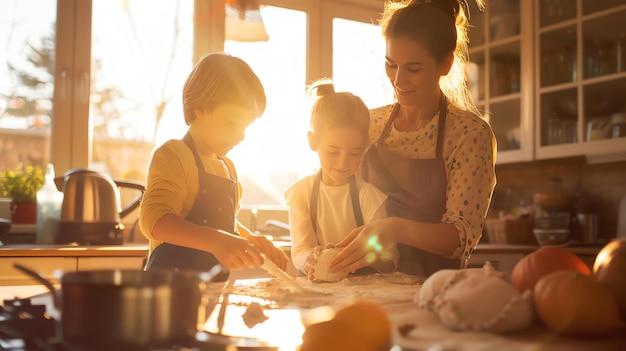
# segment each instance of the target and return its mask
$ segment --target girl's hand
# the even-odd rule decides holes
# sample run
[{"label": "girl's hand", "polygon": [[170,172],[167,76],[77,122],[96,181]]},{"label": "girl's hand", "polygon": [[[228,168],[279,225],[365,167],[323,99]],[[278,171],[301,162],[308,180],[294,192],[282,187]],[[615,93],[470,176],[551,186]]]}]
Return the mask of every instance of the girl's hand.
[{"label": "girl's hand", "polygon": [[[314,271],[314,266],[315,266],[317,262],[317,258],[321,253],[321,252],[325,247],[319,246],[316,246],[311,253],[307,256],[304,267],[305,272],[307,275],[308,280],[312,281],[315,280]],[[328,244],[325,248],[327,248],[332,245],[333,244]]]},{"label": "girl's hand", "polygon": [[[251,235],[245,238],[253,246],[268,259],[269,259],[281,269],[286,272],[289,259],[283,250],[277,247],[269,240],[264,236],[255,235]],[[259,266],[263,264],[261,263]]]},{"label": "girl's hand", "polygon": [[304,272],[307,276],[308,280],[312,281],[315,279],[314,272],[314,267],[317,262],[317,255],[313,252],[311,252],[307,257],[305,261],[304,268]]}]

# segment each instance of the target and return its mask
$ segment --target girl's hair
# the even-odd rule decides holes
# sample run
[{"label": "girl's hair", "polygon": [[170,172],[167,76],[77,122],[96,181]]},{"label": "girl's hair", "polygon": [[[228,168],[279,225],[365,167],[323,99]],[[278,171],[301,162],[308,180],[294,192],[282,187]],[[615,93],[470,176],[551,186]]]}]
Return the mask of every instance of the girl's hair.
[{"label": "girl's hair", "polygon": [[361,133],[367,140],[369,128],[369,110],[360,97],[348,92],[335,92],[332,80],[324,79],[311,84],[308,88],[308,95],[315,98],[311,111],[310,128],[318,137],[332,128],[339,127],[350,127],[355,129]]},{"label": "girl's hair", "polygon": [[185,82],[182,95],[185,122],[188,126],[195,118],[194,109],[205,110],[209,112],[222,105],[229,105],[248,106],[256,110],[258,117],[264,112],[266,105],[266,97],[264,89],[260,80],[247,63],[241,59],[222,52],[223,53],[213,53],[205,56],[196,64]]},{"label": "girl's hair", "polygon": [[[466,64],[468,60],[468,32],[469,22],[466,11],[469,11],[466,0],[391,0],[385,3],[384,11],[379,21],[384,37],[409,38],[423,45],[433,56],[437,62],[441,63],[448,58],[450,54],[454,54],[454,63],[449,73],[440,79],[440,87],[445,95],[454,105],[480,114],[470,96],[467,86],[467,80]],[[484,7],[483,0],[475,0],[480,8]]]}]

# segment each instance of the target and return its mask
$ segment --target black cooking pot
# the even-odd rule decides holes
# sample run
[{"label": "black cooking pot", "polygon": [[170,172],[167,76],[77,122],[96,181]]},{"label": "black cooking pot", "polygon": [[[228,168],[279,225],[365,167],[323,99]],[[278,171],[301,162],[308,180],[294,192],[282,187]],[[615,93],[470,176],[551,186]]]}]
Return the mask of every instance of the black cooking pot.
[{"label": "black cooking pot", "polygon": [[[205,273],[186,271],[93,270],[66,273],[61,276],[60,302],[55,301],[55,306],[61,310],[61,330],[63,343],[78,349],[101,350],[138,350],[176,345],[193,345],[199,324],[206,320],[207,299],[203,298],[206,285],[222,270],[218,264],[211,272]],[[46,285],[55,297],[56,293],[53,286],[49,281],[30,269],[15,263],[14,266]]]}]

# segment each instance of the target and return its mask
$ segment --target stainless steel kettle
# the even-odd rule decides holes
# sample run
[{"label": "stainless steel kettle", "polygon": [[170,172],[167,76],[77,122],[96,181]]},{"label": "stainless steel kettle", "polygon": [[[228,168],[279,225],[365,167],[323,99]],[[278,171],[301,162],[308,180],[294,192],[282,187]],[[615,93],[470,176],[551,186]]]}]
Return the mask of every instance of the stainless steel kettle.
[{"label": "stainless steel kettle", "polygon": [[[63,200],[60,221],[55,243],[60,244],[76,243],[82,245],[114,245],[123,243],[123,232],[124,226],[121,221],[122,218],[139,206],[145,186],[139,183],[125,180],[115,180],[105,174],[90,169],[73,169],[66,172],[63,177],[55,180],[57,187],[62,179]],[[122,209],[119,188],[130,188],[138,190],[138,195]]]}]

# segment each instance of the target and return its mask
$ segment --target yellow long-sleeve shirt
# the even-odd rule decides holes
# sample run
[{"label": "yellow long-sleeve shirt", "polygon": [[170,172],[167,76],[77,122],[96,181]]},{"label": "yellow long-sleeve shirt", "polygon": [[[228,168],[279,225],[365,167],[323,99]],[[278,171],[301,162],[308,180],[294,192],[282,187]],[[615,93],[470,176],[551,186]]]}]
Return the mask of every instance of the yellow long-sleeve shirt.
[{"label": "yellow long-sleeve shirt", "polygon": [[[146,190],[143,196],[140,209],[140,226],[143,233],[150,241],[149,248],[150,253],[162,242],[152,237],[152,230],[159,219],[163,216],[171,213],[185,218],[192,208],[199,190],[198,169],[195,162],[193,154],[187,145],[181,140],[174,139],[166,142],[154,151],[149,168]],[[201,154],[200,158],[206,172],[228,178],[228,171],[222,161],[213,157]],[[233,176],[237,181],[238,191],[237,203],[238,205],[242,195],[242,188],[231,160],[224,157],[223,160],[228,164]]]}]

